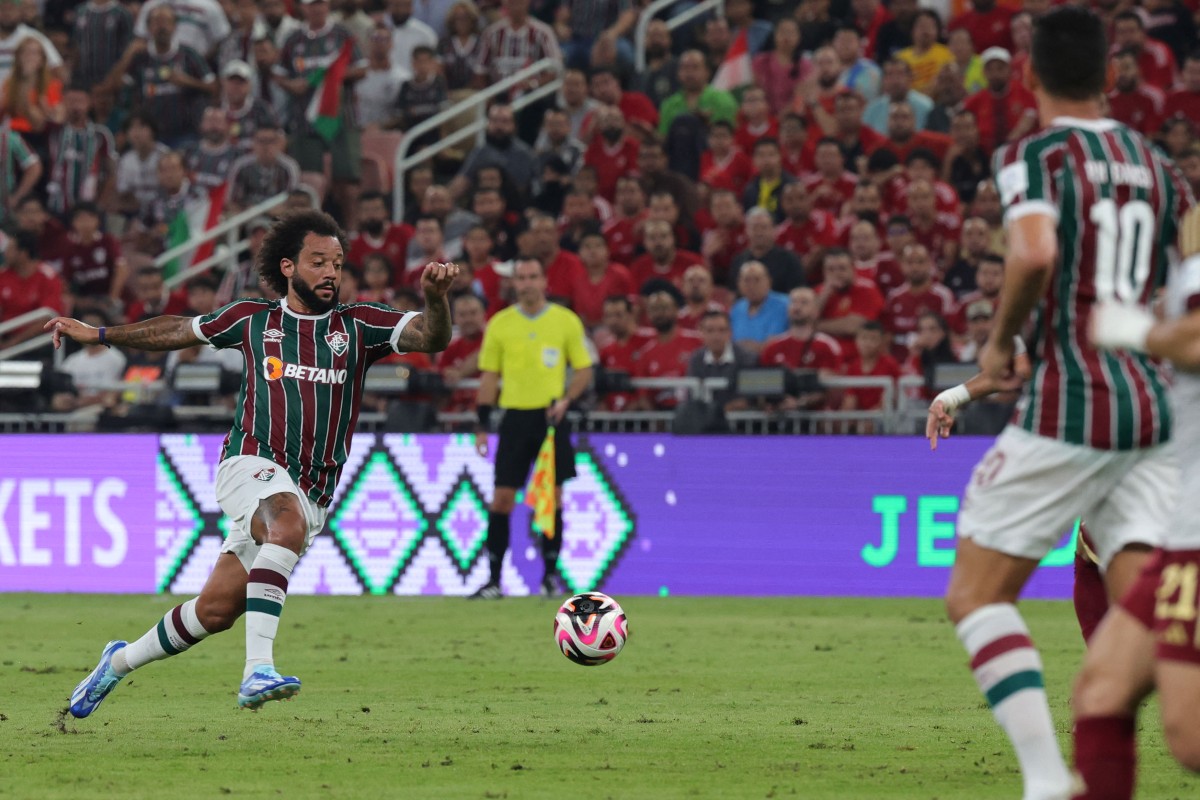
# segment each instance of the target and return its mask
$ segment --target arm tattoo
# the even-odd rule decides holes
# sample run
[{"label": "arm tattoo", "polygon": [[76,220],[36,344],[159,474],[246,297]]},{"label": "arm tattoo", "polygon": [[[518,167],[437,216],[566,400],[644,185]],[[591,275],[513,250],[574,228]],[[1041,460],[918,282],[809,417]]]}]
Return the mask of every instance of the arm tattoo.
[{"label": "arm tattoo", "polygon": [[159,316],[137,323],[106,328],[106,339],[109,343],[149,351],[162,351],[183,349],[205,343],[193,332],[191,318],[178,316]]},{"label": "arm tattoo", "polygon": [[424,352],[431,353],[443,351],[451,339],[451,319],[449,301],[443,296],[437,302],[428,302],[424,312],[406,326],[397,340],[397,350],[404,352]]}]

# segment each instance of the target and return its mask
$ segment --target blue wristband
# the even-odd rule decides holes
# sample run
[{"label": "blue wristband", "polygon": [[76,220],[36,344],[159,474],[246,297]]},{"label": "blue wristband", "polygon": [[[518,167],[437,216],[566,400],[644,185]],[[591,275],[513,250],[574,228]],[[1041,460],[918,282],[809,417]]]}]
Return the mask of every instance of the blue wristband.
[{"label": "blue wristband", "polygon": [[106,347],[112,347],[106,341],[106,327],[101,325],[98,329],[98,343]]}]

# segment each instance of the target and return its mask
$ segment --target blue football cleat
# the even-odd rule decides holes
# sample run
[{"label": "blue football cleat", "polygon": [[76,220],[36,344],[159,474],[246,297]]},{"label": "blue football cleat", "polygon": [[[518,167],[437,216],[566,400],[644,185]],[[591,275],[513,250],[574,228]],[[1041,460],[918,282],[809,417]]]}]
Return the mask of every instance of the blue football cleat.
[{"label": "blue football cleat", "polygon": [[110,665],[114,652],[127,646],[127,641],[118,640],[109,642],[102,652],[98,665],[73,691],[69,711],[76,718],[85,718],[93,712],[121,680],[123,676],[117,676]]},{"label": "blue football cleat", "polygon": [[238,696],[238,706],[243,709],[256,710],[269,701],[289,699],[300,692],[301,681],[296,676],[281,676],[272,666],[264,666],[256,669],[241,685]]}]

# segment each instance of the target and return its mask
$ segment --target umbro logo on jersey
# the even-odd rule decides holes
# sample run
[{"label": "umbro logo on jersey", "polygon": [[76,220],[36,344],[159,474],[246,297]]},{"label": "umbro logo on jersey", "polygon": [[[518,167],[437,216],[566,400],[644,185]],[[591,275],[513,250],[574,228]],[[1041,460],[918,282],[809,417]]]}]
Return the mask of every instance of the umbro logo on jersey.
[{"label": "umbro logo on jersey", "polygon": [[279,342],[284,338],[285,334],[281,329],[266,329],[263,333],[263,339],[267,342]]},{"label": "umbro logo on jersey", "polygon": [[263,482],[269,482],[274,476],[277,470],[273,467],[268,467],[260,470],[252,476],[257,480]]},{"label": "umbro logo on jersey", "polygon": [[348,348],[349,342],[349,337],[345,332],[339,331],[328,334],[324,337],[327,344],[334,354],[340,356],[344,354]]},{"label": "umbro logo on jersey", "polygon": [[274,357],[267,357],[263,363],[263,375],[267,381],[275,381],[286,378],[316,383],[335,385],[345,384],[349,372],[345,369],[333,369],[305,366],[283,362],[282,360]]}]

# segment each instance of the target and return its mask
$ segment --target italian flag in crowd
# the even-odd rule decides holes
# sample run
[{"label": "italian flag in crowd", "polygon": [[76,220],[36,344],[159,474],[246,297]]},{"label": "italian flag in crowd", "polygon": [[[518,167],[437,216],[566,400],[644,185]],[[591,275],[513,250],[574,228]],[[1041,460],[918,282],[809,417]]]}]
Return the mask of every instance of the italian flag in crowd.
[{"label": "italian flag in crowd", "polygon": [[327,142],[332,142],[340,130],[343,99],[343,82],[353,54],[353,40],[347,39],[336,59],[328,66],[313,73],[309,80],[311,86],[316,88],[306,112],[306,118],[318,135]]},{"label": "italian flag in crowd", "polygon": [[747,31],[744,26],[732,43],[723,61],[712,80],[711,84],[714,88],[730,91],[752,83],[753,79],[751,61],[748,45]]},{"label": "italian flag in crowd", "polygon": [[533,509],[533,524],[548,538],[554,538],[555,532],[556,497],[555,428],[551,425],[539,450],[534,466],[534,470],[525,493],[524,502]]},{"label": "italian flag in crowd", "polygon": [[[166,247],[170,249],[186,243],[214,227],[219,221],[223,212],[227,193],[227,182],[209,189],[207,193],[201,193],[190,199],[168,225]],[[179,272],[210,257],[214,252],[215,240],[210,239],[196,248],[191,254],[184,253],[164,266],[163,279],[168,279]]]}]

